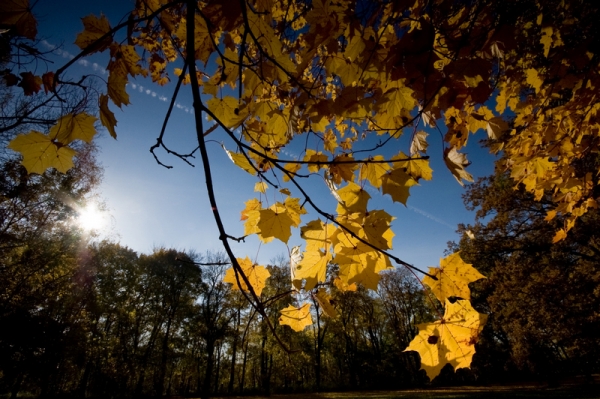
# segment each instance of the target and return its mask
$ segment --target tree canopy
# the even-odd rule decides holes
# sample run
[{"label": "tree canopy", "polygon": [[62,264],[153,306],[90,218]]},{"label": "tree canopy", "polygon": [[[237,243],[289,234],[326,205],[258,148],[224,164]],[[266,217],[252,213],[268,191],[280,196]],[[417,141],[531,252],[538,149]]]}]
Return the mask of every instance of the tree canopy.
[{"label": "tree canopy", "polygon": [[[546,218],[562,217],[553,234],[553,242],[563,241],[578,219],[596,205],[598,163],[588,161],[598,156],[598,101],[600,37],[597,27],[598,5],[587,1],[537,1],[447,0],[429,1],[321,0],[253,1],[139,0],[127,18],[115,24],[102,15],[84,16],[82,31],[74,41],[82,51],[59,69],[38,76],[31,72],[3,71],[6,85],[20,85],[25,96],[56,95],[63,86],[85,90],[85,84],[66,80],[66,70],[83,57],[99,52],[108,54],[106,91],[98,99],[99,118],[79,109],[61,116],[47,132],[32,130],[14,138],[8,147],[22,154],[23,164],[30,173],[41,173],[49,167],[65,172],[72,167],[73,143],[92,141],[97,120],[116,138],[117,122],[111,108],[129,104],[126,84],[141,75],[160,85],[176,79],[173,97],[155,146],[186,161],[198,151],[205,173],[206,189],[221,241],[233,267],[225,280],[239,288],[276,335],[260,294],[267,276],[264,270],[230,248],[231,236],[222,221],[212,182],[214,178],[205,139],[216,130],[226,138],[223,148],[235,164],[255,178],[259,198],[249,199],[241,213],[246,235],[256,234],[264,244],[276,240],[287,244],[293,229],[299,228],[305,247],[290,249],[291,279],[297,293],[327,303],[331,283],[341,290],[355,290],[357,285],[376,290],[381,273],[394,263],[414,271],[420,270],[392,254],[392,216],[384,210],[369,208],[366,185],[400,203],[406,204],[410,188],[433,177],[427,154],[427,130],[439,130],[444,140],[443,160],[459,183],[474,180],[465,168],[470,164],[462,150],[470,135],[484,130],[491,150],[502,156],[497,166],[509,172],[513,185],[522,185],[539,200],[549,191],[552,203]],[[433,378],[447,361],[457,368],[468,367],[485,318],[470,306],[467,278],[458,291],[447,291],[442,280],[454,282],[465,273],[478,278],[457,255],[451,255],[425,280],[445,308],[436,324],[423,325],[411,348],[420,351],[423,369]],[[185,154],[172,151],[164,142],[168,120],[178,94],[186,84],[192,92],[198,147]],[[32,40],[36,37],[35,22],[27,0],[17,0],[0,5],[0,26],[7,28],[11,40]],[[326,199],[312,198],[306,187],[315,180],[327,183],[336,213],[327,212]],[[302,159],[286,158],[284,149],[294,142],[305,142]],[[303,318],[311,315],[300,306],[281,316]],[[409,147],[401,150],[399,137],[410,134]],[[269,202],[266,189],[278,189],[277,200]],[[308,209],[320,219],[302,220]],[[169,166],[155,154],[158,164]]]}]

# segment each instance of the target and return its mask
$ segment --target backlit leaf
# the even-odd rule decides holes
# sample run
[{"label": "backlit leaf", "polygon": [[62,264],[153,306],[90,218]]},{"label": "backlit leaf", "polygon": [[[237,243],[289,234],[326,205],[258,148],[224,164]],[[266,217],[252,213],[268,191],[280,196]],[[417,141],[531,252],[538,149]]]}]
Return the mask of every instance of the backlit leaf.
[{"label": "backlit leaf", "polygon": [[68,114],[58,119],[55,125],[50,129],[49,136],[52,139],[66,145],[76,140],[81,140],[90,143],[97,132],[94,126],[97,118],[85,113],[80,113],[78,114]]},{"label": "backlit leaf", "polygon": [[112,40],[110,36],[105,38],[99,42],[95,42],[109,32],[111,28],[107,18],[103,15],[97,17],[93,15],[91,15],[81,18],[84,26],[84,31],[78,34],[75,43],[82,50],[87,50],[91,53],[105,50],[111,44]]},{"label": "backlit leaf", "polygon": [[[257,296],[260,296],[268,278],[270,277],[270,274],[266,267],[258,265],[252,263],[248,257],[242,259],[237,257],[237,260],[242,270]],[[223,280],[224,282],[233,284],[233,289],[240,289],[245,291],[249,291],[248,287],[241,276],[238,274],[239,286],[238,284],[235,271],[233,267],[230,267],[226,272]]]},{"label": "backlit leaf", "polygon": [[446,165],[461,186],[465,186],[462,180],[473,182],[473,178],[472,175],[465,171],[465,167],[469,166],[470,162],[466,160],[466,155],[460,153],[456,151],[456,148],[452,147],[452,148],[444,150],[444,160]]},{"label": "backlit leaf", "polygon": [[435,280],[428,276],[424,276],[423,283],[430,287],[432,291],[438,300],[443,303],[450,297],[458,297],[464,299],[470,300],[470,290],[468,286],[469,283],[476,281],[485,277],[469,264],[465,263],[457,252],[445,258],[440,259],[440,268],[430,267],[428,273],[438,278]]},{"label": "backlit leaf", "polygon": [[440,320],[432,323],[425,323],[417,325],[419,333],[405,350],[418,352],[421,359],[421,369],[425,370],[431,381],[438,375],[446,364],[450,364],[456,369],[470,367],[476,344],[488,316],[475,311],[468,300],[459,300],[453,303],[446,300],[444,317]]},{"label": "backlit leaf", "polygon": [[310,305],[311,304],[307,303],[302,306],[303,307],[297,308],[291,305],[281,310],[280,311],[281,315],[279,319],[280,325],[287,325],[295,331],[298,332],[303,331],[305,328],[313,323],[310,312]]},{"label": "backlit leaf", "polygon": [[35,173],[42,174],[49,168],[54,168],[65,174],[69,169],[73,167],[73,157],[76,153],[76,151],[59,143],[56,143],[48,136],[36,131],[31,131],[30,133],[17,135],[9,144],[8,148],[21,153],[23,157],[22,163],[29,173]]}]

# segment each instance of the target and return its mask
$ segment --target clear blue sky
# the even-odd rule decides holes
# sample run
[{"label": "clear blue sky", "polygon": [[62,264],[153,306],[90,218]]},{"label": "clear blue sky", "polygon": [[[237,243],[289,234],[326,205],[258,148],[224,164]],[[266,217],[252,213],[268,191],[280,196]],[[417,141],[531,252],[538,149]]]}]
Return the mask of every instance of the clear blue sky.
[{"label": "clear blue sky", "polygon": [[[104,180],[99,190],[112,216],[111,228],[103,234],[139,252],[148,253],[157,245],[201,252],[222,250],[208,201],[200,159],[194,161],[196,167],[190,167],[178,159],[161,153],[161,161],[175,167],[167,170],[156,163],[148,149],[155,143],[174,88],[174,83],[161,87],[153,84],[150,80],[139,79],[127,86],[131,104],[120,109],[111,106],[118,121],[116,142],[105,132],[98,141],[101,149],[100,160],[105,169]],[[464,209],[461,197],[464,190],[445,167],[442,157],[442,140],[439,134],[431,134],[429,151],[434,179],[412,188],[407,208],[371,190],[370,209],[384,209],[397,218],[392,225],[395,233],[393,254],[422,269],[437,265],[449,241],[458,239],[455,230],[458,223],[472,223],[474,215]],[[133,5],[131,1],[123,1],[39,0],[34,9],[39,21],[39,36],[49,45],[63,45],[54,70],[59,67],[79,50],[73,43],[78,32],[82,30],[81,17],[102,12],[114,26]],[[230,146],[223,132],[215,131],[209,137],[208,148],[214,176],[217,200],[229,235],[243,236],[243,225],[239,220],[240,211],[244,208],[244,201],[254,197],[253,187],[257,180],[231,163],[220,146],[220,141]],[[167,131],[166,142],[182,153],[190,152],[196,146],[189,88],[184,86]],[[265,264],[279,254],[287,254],[288,248],[279,241],[261,246],[256,238],[248,238],[245,243],[233,245],[238,257],[249,257]],[[480,134],[470,138],[466,151],[473,164],[467,170],[476,177],[493,173],[493,158],[478,147],[478,140],[484,137]],[[94,74],[105,79],[106,56],[98,55],[71,68],[71,75]],[[315,178],[312,193],[321,202],[328,202],[333,210],[336,202],[322,183]],[[394,151],[408,152],[409,142],[404,139]],[[301,243],[297,231],[290,240],[289,247]],[[304,224],[317,217],[310,214],[303,217]],[[292,144],[288,156],[295,156]]]}]

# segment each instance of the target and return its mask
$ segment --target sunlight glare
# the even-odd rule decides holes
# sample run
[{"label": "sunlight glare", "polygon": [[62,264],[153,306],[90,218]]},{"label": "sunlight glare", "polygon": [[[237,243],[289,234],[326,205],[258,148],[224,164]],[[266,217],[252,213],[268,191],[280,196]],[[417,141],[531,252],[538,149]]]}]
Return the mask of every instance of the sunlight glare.
[{"label": "sunlight glare", "polygon": [[80,227],[86,230],[97,230],[102,228],[106,223],[106,217],[103,211],[99,210],[96,204],[92,203],[81,209],[77,220]]}]

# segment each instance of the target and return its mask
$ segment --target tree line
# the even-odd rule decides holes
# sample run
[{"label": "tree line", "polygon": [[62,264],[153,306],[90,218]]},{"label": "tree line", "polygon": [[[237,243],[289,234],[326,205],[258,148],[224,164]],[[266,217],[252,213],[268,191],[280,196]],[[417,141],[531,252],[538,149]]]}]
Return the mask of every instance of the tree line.
[{"label": "tree line", "polygon": [[[152,254],[140,254],[116,242],[95,240],[73,222],[76,214],[72,201],[85,201],[101,174],[94,160],[95,149],[91,146],[79,156],[77,166],[66,174],[53,171],[31,176],[14,160],[4,161],[2,168],[0,306],[0,392],[11,397],[26,393],[41,397],[132,397],[174,395],[208,396],[247,393],[293,392],[340,389],[381,389],[419,386],[428,383],[415,352],[402,352],[418,331],[417,324],[430,321],[438,310],[417,279],[401,268],[383,273],[377,293],[358,286],[356,291],[332,291],[336,317],[325,316],[315,296],[288,295],[292,288],[288,258],[282,256],[267,267],[271,275],[262,294],[266,311],[278,334],[294,352],[288,355],[278,344],[267,325],[238,290],[222,280],[228,264],[223,253],[156,248]],[[598,284],[600,269],[594,255],[598,251],[597,212],[588,212],[569,239],[554,247],[545,231],[555,228],[544,221],[544,205],[523,191],[513,191],[505,175],[499,174],[469,187],[465,199],[468,205],[479,210],[476,226],[460,226],[464,239],[452,245],[469,261],[474,262],[489,278],[473,285],[475,307],[490,315],[492,322],[485,328],[471,370],[462,369],[455,373],[448,366],[433,383],[496,382],[520,377],[554,378],[574,373],[587,375],[598,371],[598,318],[593,311],[600,303]],[[307,300],[312,303],[314,324],[299,334],[276,323],[282,308]]]}]

